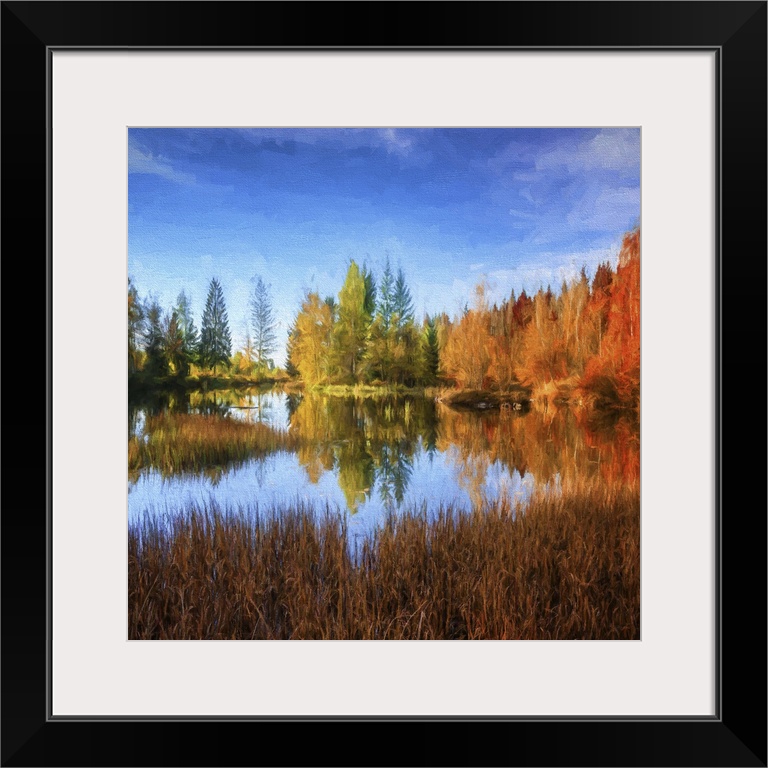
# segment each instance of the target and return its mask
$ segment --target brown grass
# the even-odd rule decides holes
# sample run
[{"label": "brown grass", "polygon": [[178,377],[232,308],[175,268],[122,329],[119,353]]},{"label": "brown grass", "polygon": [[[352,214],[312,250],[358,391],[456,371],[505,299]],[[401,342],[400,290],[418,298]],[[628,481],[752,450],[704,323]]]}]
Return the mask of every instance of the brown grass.
[{"label": "brown grass", "polygon": [[167,472],[199,470],[207,467],[218,466],[281,449],[294,448],[298,442],[295,435],[274,430],[263,424],[242,422],[233,418],[211,415],[164,413],[146,418],[143,436],[130,438],[128,444],[128,469],[133,472],[148,466]]},{"label": "brown grass", "polygon": [[584,488],[561,494],[538,495],[524,513],[503,502],[466,515],[446,510],[430,520],[418,510],[392,520],[354,554],[343,517],[299,507],[263,519],[213,510],[192,510],[163,527],[150,519],[129,529],[129,639],[640,639],[640,537],[639,490],[636,486],[619,490]]}]

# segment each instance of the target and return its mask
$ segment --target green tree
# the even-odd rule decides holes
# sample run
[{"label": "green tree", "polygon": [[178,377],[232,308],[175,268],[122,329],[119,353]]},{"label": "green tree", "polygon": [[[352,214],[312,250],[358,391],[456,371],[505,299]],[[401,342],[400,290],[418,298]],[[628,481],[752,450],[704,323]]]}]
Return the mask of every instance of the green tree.
[{"label": "green tree", "polygon": [[393,291],[392,302],[393,309],[389,334],[391,338],[389,343],[392,362],[389,379],[398,383],[414,385],[419,375],[420,363],[420,338],[414,323],[414,310],[410,291],[407,285],[402,268],[399,268]]},{"label": "green tree", "polygon": [[366,340],[372,316],[366,311],[366,289],[364,277],[356,263],[351,261],[345,281],[339,294],[338,319],[334,331],[334,360],[336,369],[342,380],[356,381],[358,377],[358,367],[366,347]]},{"label": "green tree", "polygon": [[199,350],[200,363],[206,368],[212,368],[216,373],[216,366],[220,364],[227,365],[231,356],[231,349],[232,345],[227,313],[222,288],[217,279],[212,278],[210,285],[203,316]]},{"label": "green tree", "polygon": [[405,280],[403,271],[400,267],[395,283],[392,302],[393,306],[393,313],[397,319],[398,326],[402,328],[409,322],[413,323],[414,317],[414,312],[411,294]]},{"label": "green tree", "polygon": [[165,335],[163,327],[163,315],[161,306],[155,298],[147,301],[144,312],[146,319],[144,329],[144,342],[146,357],[144,369],[149,375],[156,378],[168,375],[168,366],[165,351]]},{"label": "green tree", "polygon": [[269,356],[277,349],[276,324],[269,291],[270,286],[266,285],[259,274],[254,279],[254,285],[250,299],[251,320],[253,335],[254,358],[259,370],[266,369]]},{"label": "green tree", "polygon": [[170,315],[166,315],[163,325],[163,352],[168,365],[178,377],[186,377],[189,373],[189,362],[182,327],[177,311],[173,310]]},{"label": "green tree", "polygon": [[179,325],[182,333],[183,341],[183,348],[188,364],[197,362],[199,342],[199,334],[194,321],[190,302],[183,289],[177,297],[177,303],[175,309]]},{"label": "green tree", "polygon": [[299,377],[299,371],[295,364],[296,326],[294,321],[288,331],[288,336],[286,348],[286,357],[285,370],[289,377],[294,378]]},{"label": "green tree", "polygon": [[366,313],[372,318],[376,310],[376,285],[373,273],[372,273],[365,264],[363,270],[363,278],[365,287],[364,308]]},{"label": "green tree", "polygon": [[439,347],[437,326],[434,317],[427,316],[424,327],[421,339],[422,347],[422,357],[424,369],[423,374],[425,382],[432,383],[437,380],[439,373]]},{"label": "green tree", "polygon": [[395,282],[388,256],[379,288],[377,306],[377,317],[380,318],[382,327],[386,331],[389,327],[394,309],[394,296]]},{"label": "green tree", "polygon": [[129,276],[128,289],[128,367],[129,373],[134,373],[139,369],[140,363],[140,345],[144,332],[144,309],[140,300],[137,289]]}]

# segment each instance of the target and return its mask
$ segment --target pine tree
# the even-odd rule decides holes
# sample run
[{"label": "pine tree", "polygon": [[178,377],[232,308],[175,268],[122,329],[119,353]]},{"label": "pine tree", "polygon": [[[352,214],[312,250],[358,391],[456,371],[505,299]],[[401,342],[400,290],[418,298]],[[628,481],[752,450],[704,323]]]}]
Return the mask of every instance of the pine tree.
[{"label": "pine tree", "polygon": [[254,279],[254,287],[250,299],[251,321],[253,332],[253,342],[255,362],[259,369],[264,369],[267,365],[268,358],[276,349],[276,323],[269,294],[269,286],[265,284],[259,274]]},{"label": "pine tree", "polygon": [[394,278],[392,273],[388,256],[381,281],[377,305],[377,312],[378,316],[381,320],[381,324],[384,330],[388,330],[391,320],[394,307]]},{"label": "pine tree", "polygon": [[398,328],[402,328],[408,323],[414,321],[414,310],[411,295],[406,283],[403,271],[399,269],[394,288],[393,299],[393,312],[397,317]]},{"label": "pine tree", "polygon": [[229,328],[228,319],[222,288],[217,279],[213,278],[210,285],[203,316],[199,350],[200,363],[207,368],[213,368],[215,373],[217,364],[228,364],[231,353],[231,336]]},{"label": "pine tree", "polygon": [[161,377],[168,374],[168,366],[165,354],[165,336],[162,324],[162,310],[158,301],[155,299],[148,302],[144,312],[146,320],[144,332],[144,342],[146,355],[145,370],[148,374],[154,377]]},{"label": "pine tree", "polygon": [[376,288],[375,279],[372,272],[368,268],[365,264],[362,271],[365,288],[365,293],[364,306],[366,313],[373,318],[376,308]]},{"label": "pine tree", "polygon": [[432,383],[437,380],[439,372],[439,349],[437,328],[434,317],[427,317],[422,338],[424,367],[425,378],[428,383]]},{"label": "pine tree", "polygon": [[166,315],[163,326],[164,355],[168,365],[172,368],[176,376],[183,377],[189,375],[189,361],[186,353],[184,341],[184,336],[181,323],[177,312],[175,309],[170,315]]},{"label": "pine tree", "polygon": [[286,357],[285,368],[286,372],[291,378],[295,378],[299,376],[299,371],[296,366],[294,358],[295,354],[295,349],[297,334],[295,320],[288,331],[288,339],[286,349]]},{"label": "pine tree", "polygon": [[183,289],[177,298],[177,304],[175,310],[183,339],[183,350],[187,361],[187,365],[197,362],[197,356],[199,344],[199,335],[193,318],[191,306],[184,290]]}]

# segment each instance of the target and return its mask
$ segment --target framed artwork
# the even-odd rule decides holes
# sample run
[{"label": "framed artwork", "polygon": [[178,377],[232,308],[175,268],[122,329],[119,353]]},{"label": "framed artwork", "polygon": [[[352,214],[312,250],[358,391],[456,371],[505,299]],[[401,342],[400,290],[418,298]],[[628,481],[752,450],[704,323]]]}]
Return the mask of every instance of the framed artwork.
[{"label": "framed artwork", "polygon": [[[736,700],[728,682],[748,673],[764,687],[764,629],[747,640],[725,609],[748,582],[752,601],[764,606],[764,515],[738,535],[723,513],[749,492],[725,459],[722,418],[729,410],[720,368],[734,338],[721,335],[729,285],[752,328],[764,326],[764,257],[748,282],[725,273],[725,252],[765,251],[765,71],[765,3],[526,3],[441,6],[446,24],[485,41],[481,47],[444,47],[445,39],[329,48],[298,32],[325,9],[307,4],[292,45],[245,32],[256,6],[240,4],[90,4],[3,3],[3,60],[18,79],[3,88],[6,137],[19,147],[5,162],[6,232],[23,231],[46,270],[46,514],[5,516],[6,585],[24,575],[28,590],[4,590],[4,760],[5,764],[232,763],[223,738],[185,740],[192,727],[226,729],[225,721],[254,721],[264,728],[397,721],[497,722],[478,747],[445,742],[406,762],[534,764],[765,765],[765,710]],[[159,754],[146,755],[140,734],[153,720],[181,732]],[[740,451],[740,477],[762,472],[756,456]],[[289,762],[317,762],[322,749],[307,743]],[[137,27],[138,10],[151,12],[153,23]],[[381,759],[402,761],[386,744]]]}]

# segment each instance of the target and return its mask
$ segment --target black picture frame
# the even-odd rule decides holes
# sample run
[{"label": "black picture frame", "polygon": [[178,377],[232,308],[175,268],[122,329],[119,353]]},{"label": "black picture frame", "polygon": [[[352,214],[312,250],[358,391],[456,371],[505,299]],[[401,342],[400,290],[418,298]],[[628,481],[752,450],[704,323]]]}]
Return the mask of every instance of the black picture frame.
[{"label": "black picture frame", "polygon": [[[2,766],[324,764],[766,766],[766,590],[765,439],[765,400],[762,391],[766,344],[766,2],[693,2],[344,3],[136,2],[2,2],[2,166],[4,270],[6,288],[5,369],[38,382],[43,377],[39,351],[46,336],[45,423],[34,429],[27,423],[29,408],[16,409],[12,374],[6,394],[6,416],[22,410],[20,426],[6,424],[6,490],[27,478],[22,504],[6,502],[2,523]],[[717,51],[720,79],[717,346],[717,510],[718,686],[715,718],[580,718],[503,720],[384,718],[233,721],[207,717],[203,721],[95,718],[90,720],[51,719],[49,707],[50,542],[48,535],[51,495],[51,335],[49,135],[49,82],[51,49],[67,47],[98,48],[329,47],[349,48],[704,48]],[[45,310],[36,302],[39,333],[14,331],[11,291],[17,299],[45,297]],[[348,740],[351,727],[370,738],[371,751],[361,755]],[[759,384],[744,389],[743,375],[757,362]],[[344,35],[336,21],[340,13],[355,35]],[[45,449],[46,484],[39,477]],[[33,365],[30,344],[38,346]]]}]

